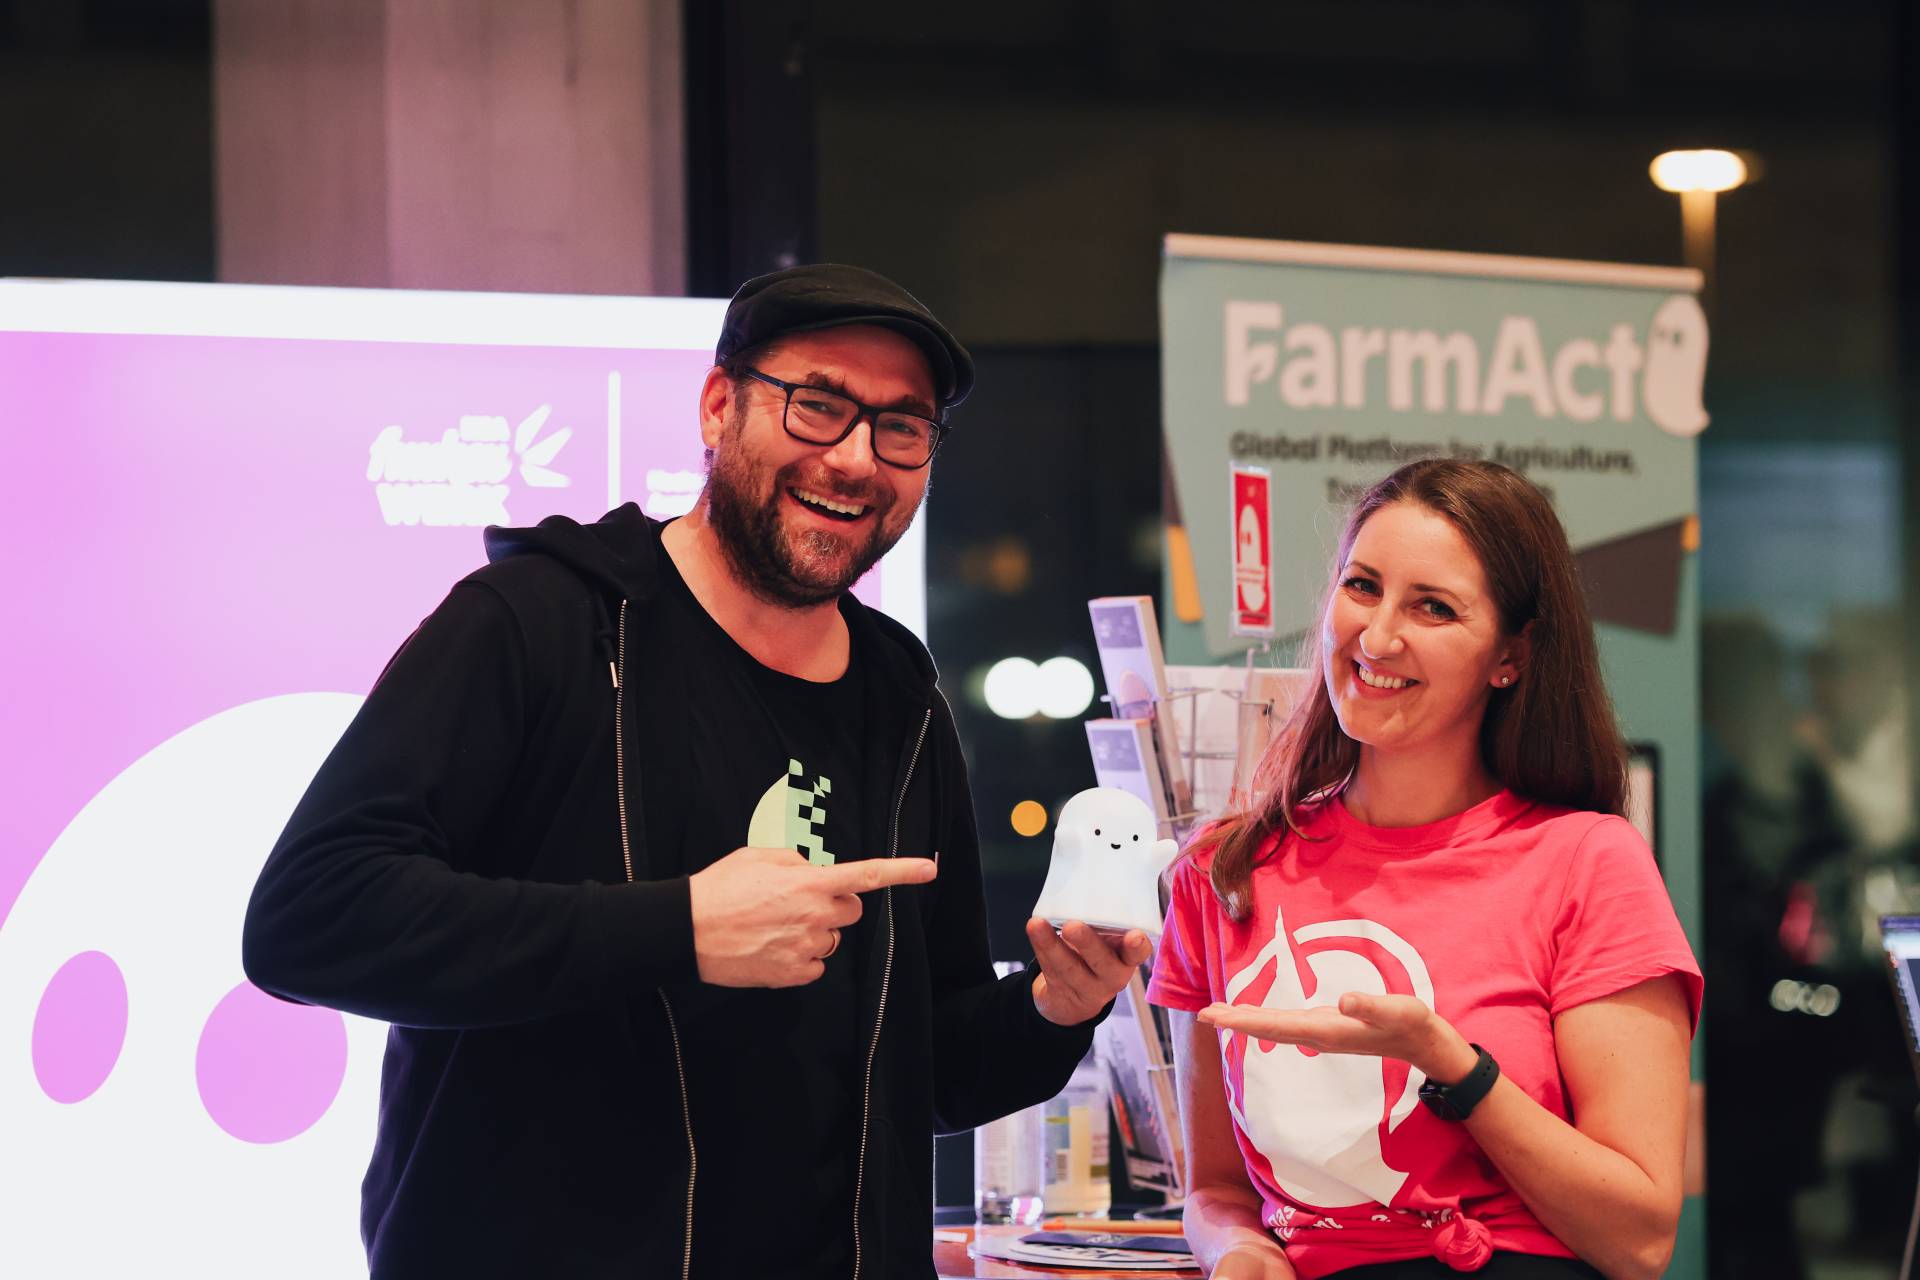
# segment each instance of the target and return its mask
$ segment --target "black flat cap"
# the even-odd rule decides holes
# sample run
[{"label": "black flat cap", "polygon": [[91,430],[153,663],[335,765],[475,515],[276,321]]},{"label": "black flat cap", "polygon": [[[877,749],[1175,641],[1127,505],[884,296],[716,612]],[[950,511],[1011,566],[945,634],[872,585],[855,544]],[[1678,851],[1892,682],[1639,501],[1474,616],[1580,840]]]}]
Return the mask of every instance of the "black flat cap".
[{"label": "black flat cap", "polygon": [[807,264],[756,277],[741,285],[729,305],[715,352],[715,363],[726,364],[736,355],[785,334],[855,324],[870,324],[894,330],[915,343],[927,358],[936,386],[936,397],[942,408],[961,402],[975,383],[972,357],[924,305],[894,282],[870,270],[839,264]]}]

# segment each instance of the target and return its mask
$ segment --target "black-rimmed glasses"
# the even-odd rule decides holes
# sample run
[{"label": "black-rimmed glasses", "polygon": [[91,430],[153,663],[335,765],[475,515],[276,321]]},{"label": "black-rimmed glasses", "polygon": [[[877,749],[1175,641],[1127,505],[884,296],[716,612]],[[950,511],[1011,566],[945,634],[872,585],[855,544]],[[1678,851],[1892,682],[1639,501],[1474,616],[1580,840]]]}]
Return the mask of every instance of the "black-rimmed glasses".
[{"label": "black-rimmed glasses", "polygon": [[897,468],[911,470],[926,466],[938,448],[946,429],[944,424],[923,416],[866,405],[831,389],[784,381],[742,364],[739,372],[784,392],[783,428],[791,437],[810,444],[833,446],[843,441],[862,420],[870,421],[873,452],[877,458]]}]

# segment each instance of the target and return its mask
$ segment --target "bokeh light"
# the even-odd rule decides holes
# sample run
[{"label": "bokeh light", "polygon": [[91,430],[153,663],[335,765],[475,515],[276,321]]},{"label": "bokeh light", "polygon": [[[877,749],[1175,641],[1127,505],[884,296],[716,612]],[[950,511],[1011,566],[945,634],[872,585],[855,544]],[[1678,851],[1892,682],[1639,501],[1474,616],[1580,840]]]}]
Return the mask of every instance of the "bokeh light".
[{"label": "bokeh light", "polygon": [[1742,185],[1748,177],[1747,164],[1738,154],[1723,150],[1682,150],[1662,153],[1650,163],[1650,174],[1655,184],[1664,190],[1676,193],[1693,191],[1724,192]]},{"label": "bokeh light", "polygon": [[1012,810],[1010,822],[1014,830],[1023,837],[1030,837],[1038,835],[1045,830],[1049,816],[1045,807],[1036,801],[1029,799],[1020,801]]},{"label": "bokeh light", "polygon": [[1084,713],[1093,700],[1095,692],[1094,680],[1087,667],[1073,657],[1059,656],[1040,664],[1037,671],[1039,685],[1038,706],[1041,713],[1053,719],[1071,719]]},{"label": "bokeh light", "polygon": [[1039,667],[1028,658],[1010,657],[994,663],[985,676],[983,693],[989,709],[996,715],[1006,719],[1025,720],[1038,713],[1040,700]]}]

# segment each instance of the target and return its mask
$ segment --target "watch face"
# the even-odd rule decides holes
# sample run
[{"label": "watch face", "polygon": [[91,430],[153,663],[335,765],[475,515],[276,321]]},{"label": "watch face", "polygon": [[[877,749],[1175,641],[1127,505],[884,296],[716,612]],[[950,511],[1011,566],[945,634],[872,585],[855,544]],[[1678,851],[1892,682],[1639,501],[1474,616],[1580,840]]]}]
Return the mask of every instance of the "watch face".
[{"label": "watch face", "polygon": [[1422,1085],[1418,1093],[1420,1100],[1437,1115],[1448,1121],[1457,1121],[1462,1118],[1452,1104],[1443,1087],[1428,1081]]},{"label": "watch face", "polygon": [[1428,1078],[1417,1091],[1421,1101],[1442,1118],[1456,1122],[1462,1122],[1485,1096],[1499,1076],[1497,1063],[1483,1047],[1473,1044],[1478,1056],[1475,1066],[1466,1077],[1452,1085],[1442,1085]]}]

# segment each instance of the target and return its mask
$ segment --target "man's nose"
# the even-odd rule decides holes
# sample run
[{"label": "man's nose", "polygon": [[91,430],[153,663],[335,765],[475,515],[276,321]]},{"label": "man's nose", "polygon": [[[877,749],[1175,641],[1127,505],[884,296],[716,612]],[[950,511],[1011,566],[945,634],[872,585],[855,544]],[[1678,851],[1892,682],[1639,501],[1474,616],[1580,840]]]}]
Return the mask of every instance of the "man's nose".
[{"label": "man's nose", "polygon": [[872,425],[870,419],[863,418],[857,421],[847,436],[826,451],[823,459],[835,470],[855,478],[866,478],[877,471],[877,460],[872,449]]}]

